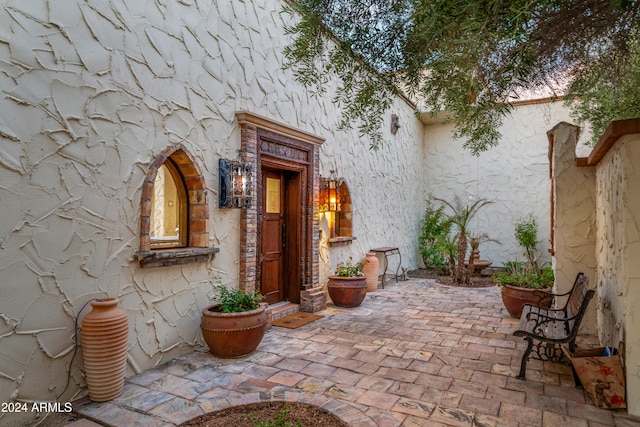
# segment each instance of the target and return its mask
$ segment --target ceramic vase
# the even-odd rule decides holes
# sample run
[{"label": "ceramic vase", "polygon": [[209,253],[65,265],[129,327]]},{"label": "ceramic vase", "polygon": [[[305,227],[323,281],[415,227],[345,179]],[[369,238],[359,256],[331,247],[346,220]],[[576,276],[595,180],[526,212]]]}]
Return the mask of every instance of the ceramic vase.
[{"label": "ceramic vase", "polygon": [[366,255],[362,262],[364,263],[363,270],[364,275],[366,279],[367,287],[367,292],[373,292],[377,291],[378,286],[379,268],[379,262],[377,257],[375,253],[369,251]]},{"label": "ceramic vase", "polygon": [[86,375],[86,380],[89,391],[89,397],[92,401],[99,402],[109,401],[119,396],[123,390],[126,367],[128,332],[128,320],[127,313],[117,306],[120,301],[116,298],[107,298],[91,302],[93,309],[83,319],[81,332],[83,361]]}]

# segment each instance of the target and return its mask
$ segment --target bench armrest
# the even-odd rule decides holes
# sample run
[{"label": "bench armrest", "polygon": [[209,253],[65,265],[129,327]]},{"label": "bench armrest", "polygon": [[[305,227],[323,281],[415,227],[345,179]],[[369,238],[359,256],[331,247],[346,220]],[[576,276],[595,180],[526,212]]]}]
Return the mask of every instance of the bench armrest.
[{"label": "bench armrest", "polygon": [[547,302],[545,301],[549,301],[549,305],[553,305],[555,301],[555,297],[558,296],[550,292],[545,291],[541,290],[536,290],[532,293],[533,297],[538,297],[537,305],[541,306]]}]

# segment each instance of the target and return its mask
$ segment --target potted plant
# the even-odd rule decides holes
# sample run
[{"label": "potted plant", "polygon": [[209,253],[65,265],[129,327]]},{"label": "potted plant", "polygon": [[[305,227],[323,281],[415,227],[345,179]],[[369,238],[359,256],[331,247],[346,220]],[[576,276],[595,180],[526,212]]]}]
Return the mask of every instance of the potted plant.
[{"label": "potted plant", "polygon": [[223,286],[217,286],[219,293],[218,302],[202,310],[201,327],[203,336],[211,352],[218,357],[227,358],[241,357],[254,351],[260,343],[264,335],[267,325],[267,314],[266,309],[268,304],[262,302],[262,296],[258,290],[247,290],[239,288],[229,289]]},{"label": "potted plant", "polygon": [[360,262],[354,263],[351,256],[346,262],[340,262],[337,267],[334,275],[329,277],[327,288],[331,299],[335,305],[342,307],[356,307],[360,305],[366,296],[367,290],[366,278],[362,270],[364,264]]},{"label": "potted plant", "polygon": [[515,228],[515,236],[518,242],[525,250],[526,262],[517,261],[507,262],[503,272],[497,273],[494,277],[496,284],[502,287],[501,293],[504,305],[511,316],[519,319],[524,304],[534,304],[549,308],[552,301],[548,293],[554,282],[554,275],[551,266],[539,265],[537,257],[537,232],[538,228],[536,216],[532,214],[517,221]]}]

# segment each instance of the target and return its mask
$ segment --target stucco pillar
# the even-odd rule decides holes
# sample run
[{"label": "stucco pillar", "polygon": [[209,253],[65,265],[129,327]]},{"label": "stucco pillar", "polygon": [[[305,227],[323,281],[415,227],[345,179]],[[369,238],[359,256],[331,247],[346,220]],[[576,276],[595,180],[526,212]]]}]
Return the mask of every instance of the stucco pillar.
[{"label": "stucco pillar", "polygon": [[[576,159],[576,147],[579,130],[577,126],[562,122],[548,132],[550,144],[551,175],[553,184],[552,189],[552,251],[555,280],[555,292],[564,293],[569,291],[578,272],[584,272],[588,277],[592,288],[596,287],[596,262],[595,258],[596,236],[596,180],[594,167],[578,167]],[[581,330],[586,333],[596,334],[596,304],[593,300],[582,323]]]}]

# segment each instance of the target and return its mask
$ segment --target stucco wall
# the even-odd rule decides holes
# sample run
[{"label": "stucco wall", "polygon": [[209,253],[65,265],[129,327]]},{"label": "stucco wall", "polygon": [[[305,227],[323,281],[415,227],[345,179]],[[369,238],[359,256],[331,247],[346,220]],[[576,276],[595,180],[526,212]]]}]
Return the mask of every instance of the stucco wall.
[{"label": "stucco wall", "polygon": [[[333,168],[347,181],[353,204],[353,227],[355,240],[349,245],[328,245],[326,240],[328,236],[326,219],[321,218],[322,237],[320,255],[325,266],[321,270],[321,282],[326,281],[326,277],[332,274],[338,262],[345,260],[352,255],[357,262],[372,248],[387,246],[399,247],[402,258],[402,266],[412,269],[417,267],[418,258],[417,247],[421,215],[426,193],[422,180],[423,162],[423,146],[419,137],[422,126],[416,119],[411,108],[399,99],[385,118],[383,129],[384,143],[378,151],[364,149],[364,141],[341,143],[327,141],[321,148],[321,175],[326,177]],[[395,135],[390,133],[391,112],[401,116],[401,126]],[[390,259],[390,267],[394,269],[399,261],[397,256]]]},{"label": "stucco wall", "polygon": [[[595,169],[588,167],[577,167],[576,162],[576,146],[579,129],[575,126],[565,123],[560,123],[549,131],[553,144],[553,174],[555,182],[554,191],[554,256],[555,292],[561,294],[569,292],[577,274],[582,271],[589,279],[591,288],[596,288],[596,262],[595,255],[596,233],[596,218]],[[592,334],[596,332],[596,317],[598,301],[595,297],[590,304],[581,326],[581,331]]]},{"label": "stucco wall", "polygon": [[589,276],[592,288],[596,289],[596,295],[583,322],[583,332],[596,333],[601,345],[617,347],[623,340],[625,349],[623,353],[626,371],[627,407],[629,414],[640,415],[640,320],[636,313],[640,298],[640,263],[637,256],[640,245],[640,196],[637,190],[640,186],[640,172],[636,169],[640,155],[640,120],[632,119],[612,123],[588,157],[576,159],[576,127],[565,123],[560,123],[549,132],[553,142],[553,173],[555,181],[555,251],[554,264],[558,278],[558,292],[568,292],[570,282],[578,271],[583,271]]},{"label": "stucco wall", "polygon": [[640,336],[640,317],[637,313],[637,309],[640,304],[640,262],[638,255],[640,244],[640,175],[637,166],[640,155],[640,134],[622,136],[597,165],[597,239],[596,250],[599,309],[598,324],[598,334],[602,344],[617,347],[621,340],[625,342],[626,369],[627,373],[628,408],[629,414],[640,415]]},{"label": "stucco wall", "polygon": [[470,229],[477,234],[485,233],[500,243],[488,242],[480,244],[481,258],[492,260],[494,266],[501,266],[507,261],[522,260],[524,255],[514,236],[515,223],[522,217],[534,212],[538,219],[539,254],[542,260],[549,261],[550,189],[547,130],[560,120],[568,120],[569,114],[563,102],[540,103],[514,107],[510,115],[506,116],[500,130],[503,136],[499,145],[475,157],[462,147],[464,141],[451,141],[452,125],[445,125],[436,120],[431,119],[432,124],[425,127],[425,168],[422,176],[428,191],[439,198],[450,200],[455,196],[474,201],[481,198],[494,202],[478,211]]},{"label": "stucco wall", "polygon": [[[211,295],[213,278],[235,287],[239,273],[240,211],[217,209],[218,158],[235,158],[241,141],[234,112],[244,109],[327,139],[320,149],[320,173],[326,177],[333,168],[348,182],[353,204],[353,243],[329,246],[323,233],[320,250],[320,283],[324,282],[337,263],[351,255],[358,260],[369,249],[380,246],[399,246],[404,267],[415,268],[418,263],[417,240],[426,194],[447,198],[453,195],[483,197],[496,202],[478,215],[474,229],[502,242],[481,245],[482,255],[499,265],[520,255],[513,237],[513,225],[519,217],[533,211],[540,219],[541,256],[545,253],[548,236],[549,188],[545,130],[568,115],[560,104],[519,106],[504,122],[502,145],[476,158],[463,149],[461,141],[451,142],[449,125],[431,124],[424,129],[404,100],[397,100],[384,119],[384,145],[374,153],[356,131],[336,132],[339,112],[331,102],[331,91],[323,98],[311,98],[281,65],[285,36],[281,2],[196,1],[164,2],[77,0],[6,0],[0,6],[0,231],[0,401],[68,401],[85,393],[80,356],[73,361],[71,386],[62,396],[73,348],[74,321],[84,304],[92,298],[118,296],[130,319],[128,374],[144,371],[200,344],[199,313]],[[182,143],[199,166],[208,187],[210,244],[221,249],[210,262],[141,270],[133,255],[138,249],[141,188],[151,162],[169,145]],[[389,132],[391,113],[399,114],[401,127],[395,136]],[[19,423],[4,414],[0,414],[0,423]]]},{"label": "stucco wall", "polygon": [[[328,96],[312,99],[282,66],[282,51],[286,41],[281,3],[193,1],[169,2],[46,0],[22,1],[4,1],[0,7],[0,168],[0,275],[3,279],[0,300],[0,401],[69,401],[85,392],[79,356],[73,362],[71,386],[61,398],[73,349],[74,321],[84,303],[95,297],[118,296],[130,319],[128,374],[144,371],[200,344],[199,313],[212,293],[211,280],[218,276],[224,285],[237,285],[240,211],[217,209],[218,158],[236,158],[240,137],[234,113],[243,109],[327,138],[321,149],[320,169],[324,176],[333,168],[348,181],[354,208],[353,230],[357,239],[350,245],[321,249],[321,271],[326,272],[347,256],[361,257],[371,247],[391,244],[400,246],[405,266],[416,267],[416,236],[424,190],[419,184],[423,154],[419,136],[421,127],[410,106],[399,100],[391,111],[402,116],[399,134],[385,133],[385,143],[377,153],[368,150],[369,142],[356,133],[335,131],[339,114]],[[182,143],[195,159],[209,188],[210,244],[221,249],[211,262],[141,270],[132,255],[138,250],[141,188],[150,163],[165,148],[176,143]]]}]

